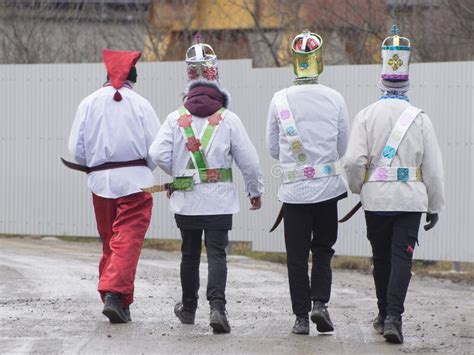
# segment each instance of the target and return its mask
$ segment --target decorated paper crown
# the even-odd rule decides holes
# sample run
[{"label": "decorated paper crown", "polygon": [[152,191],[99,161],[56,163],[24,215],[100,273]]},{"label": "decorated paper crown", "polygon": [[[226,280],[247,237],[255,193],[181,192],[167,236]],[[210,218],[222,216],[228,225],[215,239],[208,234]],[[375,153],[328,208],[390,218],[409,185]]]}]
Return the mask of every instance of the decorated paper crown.
[{"label": "decorated paper crown", "polygon": [[308,30],[305,30],[294,38],[291,45],[291,50],[293,61],[294,72],[297,77],[301,78],[306,77],[306,78],[317,77],[323,70],[323,41],[320,35],[313,33]]},{"label": "decorated paper crown", "polygon": [[397,26],[393,24],[392,29],[393,36],[387,37],[382,43],[382,72],[381,76],[383,80],[394,82],[408,81],[409,77],[409,63],[411,47],[410,46],[410,42],[407,38],[398,36],[399,30]]},{"label": "decorated paper crown", "polygon": [[190,81],[201,79],[212,81],[217,81],[219,77],[217,65],[217,57],[212,47],[207,44],[201,43],[201,35],[196,33],[195,38],[196,43],[189,48],[186,53],[186,59],[188,79]]}]

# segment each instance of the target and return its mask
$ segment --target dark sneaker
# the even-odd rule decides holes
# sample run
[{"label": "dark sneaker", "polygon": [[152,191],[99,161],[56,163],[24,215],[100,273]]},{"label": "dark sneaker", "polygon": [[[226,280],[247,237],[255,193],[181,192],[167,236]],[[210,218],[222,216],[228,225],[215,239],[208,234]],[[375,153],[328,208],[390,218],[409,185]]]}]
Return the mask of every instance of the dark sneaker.
[{"label": "dark sneaker", "polygon": [[127,318],[128,322],[131,322],[132,321],[131,316],[130,310],[129,306],[127,306],[123,308],[124,313]]},{"label": "dark sneaker", "polygon": [[384,331],[383,335],[387,342],[397,344],[402,344],[403,342],[402,325],[402,321],[393,316],[387,316],[384,323]]},{"label": "dark sneaker", "polygon": [[325,304],[318,301],[314,301],[312,310],[311,315],[311,321],[316,324],[318,332],[324,333],[334,331],[334,328]]},{"label": "dark sneaker", "polygon": [[174,312],[177,317],[181,322],[183,324],[194,324],[195,320],[195,316],[196,310],[197,309],[185,306],[182,302],[180,302],[176,304],[174,308]]},{"label": "dark sneaker", "polygon": [[308,335],[310,331],[309,326],[309,317],[307,316],[296,316],[295,324],[294,325],[291,332],[295,334]]},{"label": "dark sneaker", "polygon": [[210,325],[215,333],[230,333],[231,329],[226,316],[226,312],[224,307],[215,308],[211,306],[210,315]]},{"label": "dark sneaker", "polygon": [[384,332],[384,324],[386,317],[383,316],[379,313],[377,317],[373,320],[373,326],[377,333],[382,335]]},{"label": "dark sneaker", "polygon": [[102,313],[107,317],[108,317],[110,322],[115,324],[116,323],[128,323],[127,317],[123,309],[120,301],[117,295],[112,293],[106,293],[104,297],[104,307]]}]

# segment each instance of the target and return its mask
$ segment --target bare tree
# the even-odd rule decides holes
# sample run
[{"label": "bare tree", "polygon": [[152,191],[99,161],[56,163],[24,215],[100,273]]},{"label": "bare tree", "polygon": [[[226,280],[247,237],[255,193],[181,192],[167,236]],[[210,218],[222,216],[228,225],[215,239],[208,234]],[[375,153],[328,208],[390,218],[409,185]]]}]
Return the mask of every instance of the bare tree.
[{"label": "bare tree", "polygon": [[101,50],[105,47],[120,49],[143,50],[147,24],[147,8],[143,5],[143,1],[130,1],[119,7],[97,1],[72,1],[63,3],[41,0],[22,1],[18,0],[0,3],[0,63],[40,63],[63,62],[96,62],[101,60]]},{"label": "bare tree", "polygon": [[464,60],[472,60],[474,56],[474,48],[472,44],[474,40],[473,28],[474,12],[474,2],[469,0],[443,0],[430,2],[419,0],[399,0],[396,6],[389,7],[389,15],[393,22],[398,22],[403,34],[411,39],[413,50],[413,61],[430,62]]},{"label": "bare tree", "polygon": [[326,64],[375,63],[380,62],[380,45],[391,25],[397,22],[402,33],[411,39],[413,44],[413,61],[474,60],[474,1],[468,0],[233,0],[137,0],[110,2],[99,0],[52,1],[48,0],[0,0],[0,63],[100,62],[102,48],[143,50],[145,60],[182,60],[186,50],[193,41],[194,32],[201,31],[205,41],[213,45],[221,59],[252,58],[255,66],[287,66],[291,61],[289,48],[291,39],[306,28],[321,34],[325,43],[325,60]]}]

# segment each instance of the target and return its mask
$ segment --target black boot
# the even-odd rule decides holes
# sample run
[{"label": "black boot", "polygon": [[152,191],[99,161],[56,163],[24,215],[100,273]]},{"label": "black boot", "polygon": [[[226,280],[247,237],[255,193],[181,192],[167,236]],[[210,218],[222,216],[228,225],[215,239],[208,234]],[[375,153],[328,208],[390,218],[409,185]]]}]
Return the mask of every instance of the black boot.
[{"label": "black boot", "polygon": [[373,326],[377,333],[382,335],[384,332],[384,324],[386,317],[387,316],[384,316],[379,313],[377,317],[373,320]]},{"label": "black boot", "polygon": [[128,322],[131,322],[132,321],[131,317],[130,308],[131,307],[127,306],[123,308],[124,313],[127,318]]},{"label": "black boot", "polygon": [[226,316],[226,312],[224,303],[219,302],[215,302],[210,304],[210,325],[215,333],[230,333],[231,329]]},{"label": "black boot", "polygon": [[118,296],[112,293],[106,293],[104,297],[104,307],[102,313],[109,318],[110,323],[128,323],[127,317],[123,309]]},{"label": "black boot", "polygon": [[319,301],[313,301],[313,308],[311,314],[311,319],[313,323],[316,323],[317,329],[321,333],[334,331],[334,328],[325,304]]},{"label": "black boot", "polygon": [[398,344],[402,344],[404,340],[402,332],[402,324],[401,317],[387,316],[384,323],[384,331],[383,335],[387,342]]},{"label": "black boot", "polygon": [[297,334],[308,335],[310,330],[309,329],[309,319],[308,315],[304,316],[296,316],[295,324],[294,325],[292,329],[292,333]]},{"label": "black boot", "polygon": [[174,312],[178,319],[180,320],[182,324],[194,324],[195,320],[195,318],[196,308],[185,305],[181,302],[180,302],[176,304],[174,308]]}]

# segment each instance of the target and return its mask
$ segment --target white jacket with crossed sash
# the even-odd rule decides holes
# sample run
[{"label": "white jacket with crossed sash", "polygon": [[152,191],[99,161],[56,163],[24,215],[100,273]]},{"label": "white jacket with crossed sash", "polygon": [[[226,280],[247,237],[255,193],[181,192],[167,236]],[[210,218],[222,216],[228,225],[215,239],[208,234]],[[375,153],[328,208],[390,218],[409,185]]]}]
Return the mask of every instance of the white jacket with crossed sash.
[{"label": "white jacket with crossed sash", "polygon": [[421,167],[423,181],[395,182],[364,182],[366,170],[375,168],[392,130],[404,110],[411,105],[407,101],[396,99],[383,99],[363,109],[354,119],[348,147],[343,163],[351,191],[360,195],[364,209],[371,211],[405,211],[439,213],[444,209],[444,175],[441,154],[431,121],[427,115],[423,112],[418,115],[408,130],[400,145],[391,165],[393,167]]}]

